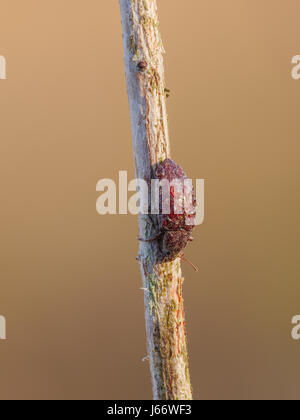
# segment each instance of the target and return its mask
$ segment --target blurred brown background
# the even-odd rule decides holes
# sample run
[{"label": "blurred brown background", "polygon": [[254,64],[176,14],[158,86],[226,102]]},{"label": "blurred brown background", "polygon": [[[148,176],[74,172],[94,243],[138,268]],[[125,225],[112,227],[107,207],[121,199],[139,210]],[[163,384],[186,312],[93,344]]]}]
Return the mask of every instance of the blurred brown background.
[{"label": "blurred brown background", "polygon": [[[66,0],[38,1],[1,0],[0,54],[6,56],[8,80],[0,82],[0,105],[1,255],[0,314],[7,316],[8,342],[0,341],[0,399],[151,399],[151,389],[148,365],[141,360],[146,354],[143,306],[140,275],[135,258],[137,251],[137,222],[135,216],[98,216],[95,209],[97,181],[101,178],[117,178],[119,170],[128,170],[130,178],[134,175],[128,105],[125,84],[119,6],[117,0]],[[173,158],[185,168],[192,178],[206,178],[206,220],[195,232],[196,241],[185,254],[201,268],[198,275],[185,265],[185,299],[193,386],[196,399],[298,399],[300,384],[300,343],[291,340],[291,317],[300,313],[299,260],[300,203],[299,184],[299,124],[300,82],[291,78],[291,58],[300,53],[299,0],[191,0],[185,1],[159,0],[161,28],[167,54],[165,58],[168,87],[173,91],[168,103]]]}]

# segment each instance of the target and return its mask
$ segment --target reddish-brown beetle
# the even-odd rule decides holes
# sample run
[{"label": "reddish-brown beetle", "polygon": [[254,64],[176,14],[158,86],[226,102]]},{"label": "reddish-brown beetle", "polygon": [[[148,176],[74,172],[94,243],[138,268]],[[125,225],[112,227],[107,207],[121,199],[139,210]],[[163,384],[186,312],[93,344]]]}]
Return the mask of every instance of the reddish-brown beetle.
[{"label": "reddish-brown beetle", "polygon": [[[194,221],[195,221],[196,201],[195,194],[191,182],[185,183],[188,178],[182,168],[171,159],[167,159],[158,165],[155,174],[155,178],[159,180],[167,180],[170,184],[177,180],[186,187],[177,189],[172,185],[170,189],[170,197],[163,197],[160,193],[159,213],[157,216],[159,232],[155,237],[149,240],[142,240],[148,242],[158,240],[161,257],[161,262],[168,262],[173,261],[178,257],[186,261],[192,265],[197,272],[198,270],[192,263],[184,258],[182,251],[187,245],[189,241],[192,241],[191,233],[195,226]],[[162,212],[164,205],[163,200],[169,200],[170,213],[166,214]],[[176,202],[185,203],[181,214],[176,213]]]}]

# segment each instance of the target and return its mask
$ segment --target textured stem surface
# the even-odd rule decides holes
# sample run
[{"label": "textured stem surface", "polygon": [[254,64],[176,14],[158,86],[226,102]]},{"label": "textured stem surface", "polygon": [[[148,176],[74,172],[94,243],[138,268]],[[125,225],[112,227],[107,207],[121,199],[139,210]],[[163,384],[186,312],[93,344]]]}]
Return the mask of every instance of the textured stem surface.
[{"label": "textured stem surface", "polygon": [[[128,95],[130,105],[136,178],[148,181],[152,178],[157,164],[170,156],[169,146],[168,125],[166,107],[163,56],[164,51],[159,29],[157,6],[156,0],[120,0],[123,33],[125,66]],[[192,393],[189,373],[182,291],[183,280],[179,258],[175,262],[157,264],[158,246],[157,241],[140,243],[139,258],[144,285],[147,342],[153,388],[153,395],[155,400],[187,400],[192,399]],[[149,238],[156,233],[155,227],[148,215],[139,215],[140,237]]]}]

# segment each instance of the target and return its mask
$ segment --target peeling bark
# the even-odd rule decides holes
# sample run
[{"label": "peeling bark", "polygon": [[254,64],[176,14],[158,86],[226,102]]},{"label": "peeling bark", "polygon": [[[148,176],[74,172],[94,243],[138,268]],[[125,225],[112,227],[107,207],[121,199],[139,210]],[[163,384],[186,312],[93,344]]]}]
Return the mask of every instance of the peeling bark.
[{"label": "peeling bark", "polygon": [[[153,176],[157,164],[170,156],[170,150],[166,104],[166,90],[164,73],[163,56],[164,51],[159,29],[157,6],[156,0],[120,0],[122,20],[126,77],[131,116],[136,179],[150,180]],[[142,274],[145,297],[145,307],[147,342],[153,388],[153,396],[155,400],[192,400],[192,393],[189,373],[182,291],[183,280],[179,258],[174,262],[157,264],[158,246],[157,241],[149,243],[145,242],[140,242],[139,259]],[[148,215],[139,215],[140,237],[149,238],[155,235],[155,226]]]}]

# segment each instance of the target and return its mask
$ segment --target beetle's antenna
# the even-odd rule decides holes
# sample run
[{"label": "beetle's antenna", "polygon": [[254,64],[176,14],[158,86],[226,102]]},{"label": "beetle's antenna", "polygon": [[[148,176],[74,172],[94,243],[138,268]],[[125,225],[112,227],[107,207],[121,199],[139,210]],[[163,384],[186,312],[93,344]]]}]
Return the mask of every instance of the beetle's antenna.
[{"label": "beetle's antenna", "polygon": [[193,267],[196,272],[200,272],[199,271],[198,267],[191,262],[191,261],[184,257],[184,254],[180,254],[182,255],[179,255],[179,258],[184,261],[188,263],[189,265]]}]

